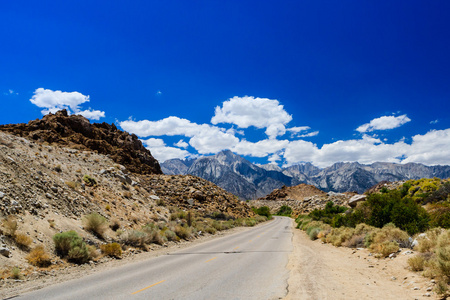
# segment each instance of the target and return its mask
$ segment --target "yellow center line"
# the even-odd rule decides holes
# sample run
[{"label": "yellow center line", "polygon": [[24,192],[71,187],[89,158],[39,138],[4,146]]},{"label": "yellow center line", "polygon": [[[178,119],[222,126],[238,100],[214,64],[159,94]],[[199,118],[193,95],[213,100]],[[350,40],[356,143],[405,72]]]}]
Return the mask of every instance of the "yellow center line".
[{"label": "yellow center line", "polygon": [[133,293],[131,294],[133,295],[143,291],[147,289],[157,285],[166,281],[164,280],[161,281],[156,283],[144,288]]},{"label": "yellow center line", "polygon": [[209,262],[217,258],[218,257],[213,257],[215,258],[212,258],[206,261],[205,263]]},{"label": "yellow center line", "polygon": [[235,250],[239,248],[239,246],[238,246],[233,249],[234,250]]},{"label": "yellow center line", "polygon": [[249,240],[249,242],[252,242],[252,240]]}]

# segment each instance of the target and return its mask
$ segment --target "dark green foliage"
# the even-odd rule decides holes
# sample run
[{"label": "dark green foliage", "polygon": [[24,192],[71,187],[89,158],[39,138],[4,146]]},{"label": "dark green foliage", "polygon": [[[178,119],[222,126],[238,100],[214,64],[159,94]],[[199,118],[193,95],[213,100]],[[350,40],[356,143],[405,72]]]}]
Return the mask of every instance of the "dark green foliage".
[{"label": "dark green foliage", "polygon": [[411,198],[406,196],[402,198],[402,191],[393,190],[383,194],[370,194],[365,202],[357,210],[368,213],[366,216],[365,223],[380,228],[389,223],[393,223],[399,228],[408,232],[409,234],[413,234],[424,231],[428,228],[429,216],[425,210]]},{"label": "dark green foliage", "polygon": [[267,217],[269,220],[272,217],[270,212],[270,208],[266,206],[261,206],[263,207],[256,208],[252,208],[252,209],[256,214]]},{"label": "dark green foliage", "polygon": [[55,244],[55,249],[58,255],[64,258],[64,257],[76,263],[84,263],[88,261],[89,257],[89,253],[85,243],[81,237],[74,231],[68,231],[66,232],[58,233],[53,236],[53,240]]},{"label": "dark green foliage", "polygon": [[88,175],[84,175],[83,178],[83,180],[87,186],[93,186],[97,185],[97,181],[95,179]]},{"label": "dark green foliage", "polygon": [[446,229],[450,228],[450,202],[443,202],[445,203],[434,204],[431,206],[430,213],[430,226],[433,227],[439,227],[446,228]]},{"label": "dark green foliage", "polygon": [[277,215],[282,216],[286,216],[290,217],[292,213],[292,208],[286,205],[284,205],[280,207],[276,214]]},{"label": "dark green foliage", "polygon": [[347,208],[342,206],[334,205],[333,201],[328,201],[325,207],[325,208],[320,210],[318,209],[313,210],[309,215],[313,220],[318,221],[323,221],[323,222],[331,225],[332,221],[333,223],[333,218],[340,214],[341,214],[347,210]]}]

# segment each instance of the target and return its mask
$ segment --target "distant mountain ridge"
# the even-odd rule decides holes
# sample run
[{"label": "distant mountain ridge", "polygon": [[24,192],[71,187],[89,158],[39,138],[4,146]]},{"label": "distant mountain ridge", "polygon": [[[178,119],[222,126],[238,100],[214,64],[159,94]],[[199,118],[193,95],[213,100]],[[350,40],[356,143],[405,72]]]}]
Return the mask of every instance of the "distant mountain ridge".
[{"label": "distant mountain ridge", "polygon": [[355,162],[338,162],[329,167],[321,169],[309,163],[294,165],[283,169],[273,165],[256,165],[228,150],[225,150],[215,155],[189,160],[172,159],[160,164],[163,172],[168,175],[182,175],[191,174],[210,181],[245,200],[263,197],[274,190],[283,186],[292,186],[304,183],[313,185],[324,191],[343,192],[355,191],[361,193],[381,181],[398,181],[412,179],[437,177],[450,178],[450,166],[426,166],[422,164],[414,163],[402,164],[378,162],[369,165],[365,165]]}]

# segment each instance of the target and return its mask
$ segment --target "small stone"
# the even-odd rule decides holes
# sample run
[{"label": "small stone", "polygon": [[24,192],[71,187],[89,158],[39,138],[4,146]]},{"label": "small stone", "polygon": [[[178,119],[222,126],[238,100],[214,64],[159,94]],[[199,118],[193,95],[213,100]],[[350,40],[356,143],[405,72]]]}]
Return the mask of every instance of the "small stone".
[{"label": "small stone", "polygon": [[431,297],[431,293],[426,293],[422,296],[427,297]]},{"label": "small stone", "polygon": [[413,290],[420,290],[420,288],[418,287],[414,287]]},{"label": "small stone", "polygon": [[397,280],[397,279],[394,275],[393,277],[392,275],[391,280]]},{"label": "small stone", "polygon": [[432,287],[429,287],[425,290],[429,292],[432,291]]}]

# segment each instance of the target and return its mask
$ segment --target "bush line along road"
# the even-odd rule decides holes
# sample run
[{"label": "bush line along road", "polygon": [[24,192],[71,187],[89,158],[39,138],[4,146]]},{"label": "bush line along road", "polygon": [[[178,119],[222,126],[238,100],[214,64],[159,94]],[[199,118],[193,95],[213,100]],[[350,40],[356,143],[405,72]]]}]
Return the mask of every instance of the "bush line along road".
[{"label": "bush line along road", "polygon": [[275,217],[273,220],[262,225],[242,232],[220,238],[162,256],[91,275],[84,278],[75,280],[52,286],[20,296],[14,299],[280,299],[287,295],[287,281],[289,273],[286,267],[289,255],[292,251],[292,230],[293,220],[286,217]]}]

